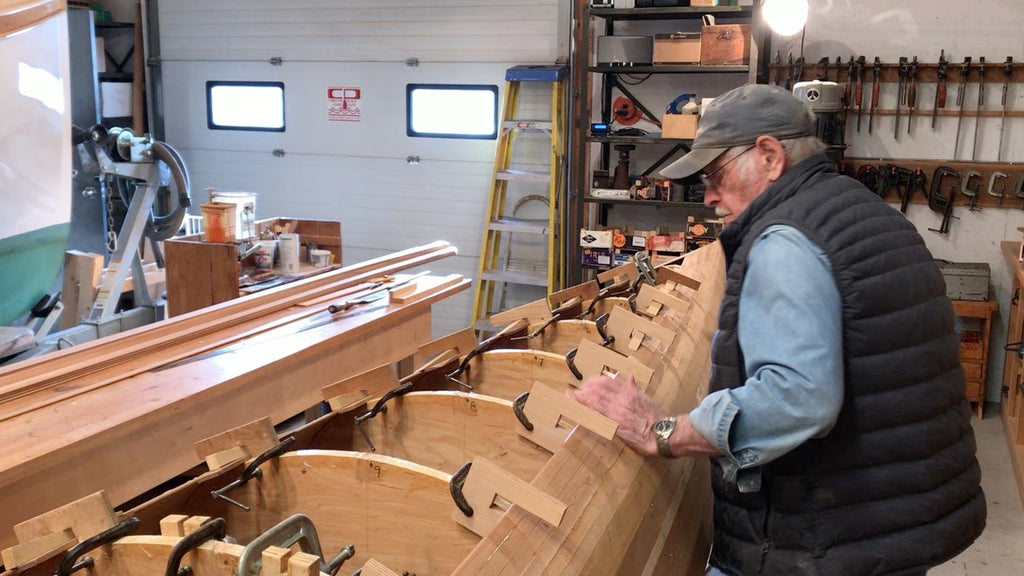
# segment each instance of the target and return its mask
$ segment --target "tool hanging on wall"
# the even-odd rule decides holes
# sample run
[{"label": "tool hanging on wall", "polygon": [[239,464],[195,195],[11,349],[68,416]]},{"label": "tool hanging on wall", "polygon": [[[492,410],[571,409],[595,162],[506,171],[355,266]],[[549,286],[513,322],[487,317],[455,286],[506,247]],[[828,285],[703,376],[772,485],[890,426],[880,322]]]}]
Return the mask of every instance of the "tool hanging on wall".
[{"label": "tool hanging on wall", "polygon": [[960,184],[960,193],[970,198],[969,205],[969,211],[980,211],[980,208],[977,208],[977,202],[981,179],[981,174],[977,170],[969,169],[963,172]]},{"label": "tool hanging on wall", "polygon": [[985,67],[985,57],[981,56],[978,61],[979,85],[976,116],[975,119],[971,160],[975,162],[976,158],[978,136],[978,129],[984,108],[985,90],[985,79],[984,75]]},{"label": "tool hanging on wall", "polygon": [[881,61],[879,57],[875,57],[873,64],[873,82],[871,100],[869,110],[869,116],[868,133],[871,134],[873,127],[873,120],[875,112],[878,106],[880,86]]},{"label": "tool hanging on wall", "polygon": [[[1014,195],[1019,198],[1024,199],[1024,172],[1021,172],[1015,182],[1013,190]],[[1024,211],[1024,203],[1023,201],[1020,208]]]},{"label": "tool hanging on wall", "polygon": [[911,134],[911,126],[913,118],[913,113],[916,106],[916,83],[918,60],[917,56],[914,56],[910,65],[908,76],[908,86],[906,90],[906,95],[908,111],[907,124],[907,134]]},{"label": "tool hanging on wall", "polygon": [[[928,204],[930,209],[936,212],[942,213],[943,217],[939,229],[929,228],[929,230],[939,233],[948,233],[953,207],[956,192],[959,181],[959,175],[957,171],[945,166],[940,166],[934,171]],[[948,176],[955,179],[949,189],[948,195],[944,196],[940,193],[944,177]]]},{"label": "tool hanging on wall", "polygon": [[828,70],[830,61],[829,57],[823,57],[817,62],[816,69],[816,79],[823,82],[828,81]]},{"label": "tool hanging on wall", "polygon": [[916,168],[910,175],[908,181],[905,194],[903,194],[900,209],[900,211],[905,214],[910,200],[915,190],[920,189],[923,196],[927,198],[928,194],[927,185],[927,176],[921,168]]},{"label": "tool hanging on wall", "polygon": [[895,113],[894,128],[894,139],[899,140],[899,129],[901,105],[905,103],[907,98],[908,59],[908,57],[899,57],[898,78],[898,90]]},{"label": "tool hanging on wall", "polygon": [[[847,80],[844,89],[843,98],[842,102],[844,111],[843,116],[843,121],[844,127],[849,125],[848,118],[850,109],[853,104],[853,88],[856,72],[856,63],[854,55],[851,54],[847,66]],[[841,61],[841,57],[837,57],[837,63]]]},{"label": "tool hanging on wall", "polygon": [[777,50],[777,53],[775,59],[774,82],[774,86],[780,86],[781,82],[781,50]]},{"label": "tool hanging on wall", "polygon": [[857,107],[857,124],[856,131],[860,133],[863,104],[863,82],[865,71],[865,64],[866,60],[864,56],[860,55],[857,59],[856,64],[856,85],[854,93],[854,96]]},{"label": "tool hanging on wall", "polygon": [[947,74],[947,62],[944,56],[944,50],[941,50],[937,68],[937,82],[935,96],[931,118],[931,128],[935,127],[938,108],[944,108],[946,104],[947,90],[946,82]]},{"label": "tool hanging on wall", "polygon": [[[988,181],[987,194],[998,199],[997,207],[1001,207],[1005,194],[1006,182],[1008,177],[1006,173],[997,170],[992,172]],[[997,190],[996,185],[997,181],[1001,184]]]},{"label": "tool hanging on wall", "polygon": [[794,77],[795,79],[795,69],[793,56],[791,51],[788,56],[788,74],[785,82],[784,87],[786,91],[791,91]]},{"label": "tool hanging on wall", "polygon": [[1003,72],[1004,80],[1001,93],[1001,106],[1002,108],[1000,130],[997,154],[997,161],[1002,161],[1002,154],[1007,107],[1007,96],[1009,80],[1012,73],[1012,56],[1007,56],[1004,63]]},{"label": "tool hanging on wall", "polygon": [[964,100],[967,81],[970,73],[971,65],[971,57],[967,56],[960,65],[960,78],[957,91],[956,104],[958,107],[958,115],[957,128],[954,140],[954,148],[953,159],[957,159],[959,147],[959,138],[963,116]]}]

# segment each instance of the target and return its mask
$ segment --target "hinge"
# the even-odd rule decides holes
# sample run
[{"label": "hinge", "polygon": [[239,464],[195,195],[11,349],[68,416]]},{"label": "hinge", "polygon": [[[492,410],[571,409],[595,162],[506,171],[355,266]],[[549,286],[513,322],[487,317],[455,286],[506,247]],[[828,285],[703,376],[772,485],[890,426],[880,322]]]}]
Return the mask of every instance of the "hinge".
[{"label": "hinge", "polygon": [[273,150],[272,154],[276,157],[280,158],[285,156],[285,150],[283,149],[278,148]]},{"label": "hinge", "polygon": [[407,58],[405,62],[405,64],[409,67],[416,67],[420,64],[418,58],[413,57],[411,58]]},{"label": "hinge", "polygon": [[281,57],[272,57],[269,59],[269,63],[274,66],[279,66],[281,65],[283,61]]}]

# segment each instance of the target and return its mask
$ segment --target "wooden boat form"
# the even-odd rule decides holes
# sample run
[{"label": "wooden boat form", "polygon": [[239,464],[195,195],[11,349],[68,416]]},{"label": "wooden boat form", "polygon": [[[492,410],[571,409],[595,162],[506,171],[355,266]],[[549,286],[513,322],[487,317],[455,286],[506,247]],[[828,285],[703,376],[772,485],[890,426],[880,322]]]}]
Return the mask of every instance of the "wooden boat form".
[{"label": "wooden boat form", "polygon": [[[585,374],[632,375],[660,404],[675,412],[685,412],[699,401],[710,372],[709,350],[724,278],[722,251],[714,244],[688,255],[680,264],[658,269],[656,285],[635,281],[636,270],[613,284],[629,285],[628,296],[619,288],[592,304],[602,290],[595,281],[497,319],[511,324],[481,344],[467,331],[372,358],[376,363],[351,372],[348,378],[299,386],[304,406],[310,406],[309,388],[316,389],[332,410],[296,428],[282,429],[280,413],[254,415],[254,403],[245,403],[247,421],[222,422],[216,432],[206,423],[190,457],[167,454],[181,473],[191,468],[201,473],[167,490],[150,490],[132,502],[118,495],[119,511],[85,512],[82,499],[13,526],[19,542],[7,550],[23,563],[12,566],[17,573],[49,574],[70,545],[130,517],[139,520],[135,534],[102,546],[92,574],[147,574],[168,562],[174,543],[194,531],[183,528],[188,519],[223,519],[225,531],[237,544],[208,540],[191,553],[196,567],[206,566],[200,556],[221,557],[209,570],[238,570],[237,552],[297,514],[311,519],[323,548],[315,563],[294,550],[276,549],[262,566],[262,574],[291,574],[288,562],[272,559],[295,554],[295,573],[322,573],[330,556],[352,544],[352,556],[343,570],[362,568],[365,574],[598,574],[702,574],[710,541],[710,497],[706,459],[653,460],[640,457],[614,438],[615,424],[568,399],[565,394]],[[121,557],[150,556],[155,564],[137,567]],[[260,386],[243,377],[234,392]],[[405,357],[414,359],[396,373],[393,363]],[[108,500],[105,493],[84,496],[84,501]],[[570,351],[564,334],[580,335]],[[195,465],[205,459],[208,473]],[[570,311],[549,323],[559,310]],[[421,313],[406,316],[421,323]]]}]

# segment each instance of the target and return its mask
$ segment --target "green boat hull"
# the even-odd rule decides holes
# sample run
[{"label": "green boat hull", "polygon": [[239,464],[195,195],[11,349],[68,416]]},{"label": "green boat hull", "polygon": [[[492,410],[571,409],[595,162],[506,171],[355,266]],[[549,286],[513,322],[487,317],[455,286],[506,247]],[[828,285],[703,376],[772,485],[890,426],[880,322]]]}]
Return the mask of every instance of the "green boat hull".
[{"label": "green boat hull", "polygon": [[27,232],[16,236],[0,239],[0,325],[10,325],[32,308],[53,286],[62,262],[71,223],[63,223]]}]

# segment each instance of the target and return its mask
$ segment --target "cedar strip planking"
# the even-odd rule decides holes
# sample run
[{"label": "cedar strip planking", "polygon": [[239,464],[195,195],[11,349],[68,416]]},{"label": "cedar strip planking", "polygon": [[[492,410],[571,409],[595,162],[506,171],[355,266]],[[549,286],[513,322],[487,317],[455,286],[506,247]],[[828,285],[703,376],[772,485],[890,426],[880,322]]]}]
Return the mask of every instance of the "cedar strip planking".
[{"label": "cedar strip planking", "polygon": [[[178,317],[184,320],[199,320],[194,322],[177,322],[173,319],[154,325],[153,334],[142,343],[120,350],[116,344],[122,339],[115,336],[71,349],[80,352],[79,357],[65,355],[52,366],[36,363],[22,371],[17,363],[8,371],[0,372],[0,421],[11,418],[49,403],[85,392],[124,378],[198,354],[318,312],[309,310],[275,321],[267,322],[268,315],[281,311],[308,297],[319,297],[332,291],[357,285],[373,277],[424,264],[452,254],[452,249],[445,249],[358,273],[366,266],[362,265],[338,270],[342,278],[333,273],[330,284],[313,287],[313,295],[293,289],[279,299],[271,298],[278,294],[270,290],[268,301],[257,305],[244,299],[227,303],[214,320],[204,321],[194,313]],[[256,322],[258,327],[245,332],[214,341],[196,345],[202,338],[241,325],[245,322]],[[43,402],[14,402],[19,399],[60,386],[57,398],[47,398]],[[148,326],[121,334],[135,334]],[[131,372],[127,373],[122,368],[131,363]],[[170,350],[176,346],[183,347],[183,351]],[[13,378],[14,383],[3,385]],[[32,375],[20,379],[27,372]]]}]

